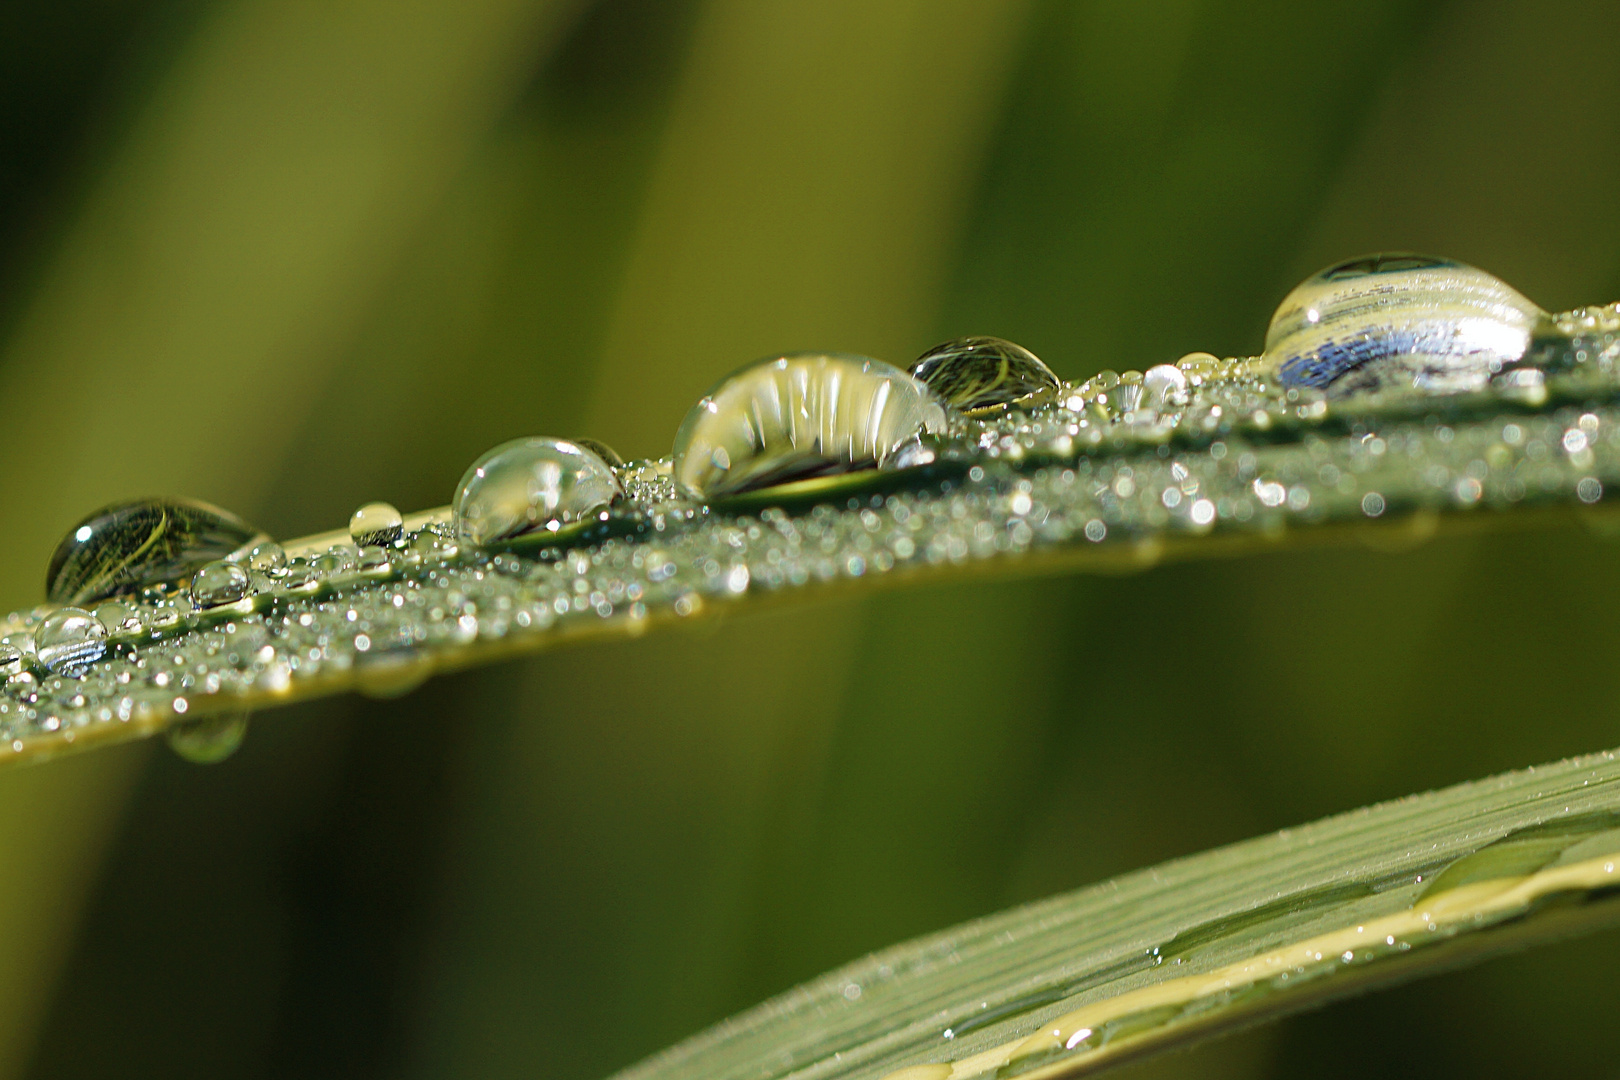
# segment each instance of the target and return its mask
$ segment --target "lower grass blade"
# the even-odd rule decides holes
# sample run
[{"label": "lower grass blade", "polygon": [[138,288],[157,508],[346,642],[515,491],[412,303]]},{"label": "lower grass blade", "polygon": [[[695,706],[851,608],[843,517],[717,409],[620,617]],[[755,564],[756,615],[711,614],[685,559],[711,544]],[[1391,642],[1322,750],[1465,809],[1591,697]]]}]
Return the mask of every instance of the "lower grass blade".
[{"label": "lower grass blade", "polygon": [[616,1080],[714,1080],[783,1078],[929,1080],[1077,1076],[1387,984],[1472,963],[1508,950],[1620,922],[1620,762],[1612,751],[1414,796],[1172,862],[888,949],[806,984],[619,1074]]}]

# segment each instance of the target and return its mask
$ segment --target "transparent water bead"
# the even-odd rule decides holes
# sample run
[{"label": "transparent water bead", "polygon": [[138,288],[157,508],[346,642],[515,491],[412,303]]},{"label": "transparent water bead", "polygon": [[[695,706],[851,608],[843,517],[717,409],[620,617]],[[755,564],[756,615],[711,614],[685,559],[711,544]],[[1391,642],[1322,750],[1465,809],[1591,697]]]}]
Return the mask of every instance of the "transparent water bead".
[{"label": "transparent water bead", "polygon": [[44,618],[34,635],[38,662],[54,674],[74,674],[101,657],[106,651],[107,628],[89,611],[70,606],[57,609]]},{"label": "transparent water bead", "polygon": [[220,560],[205,565],[196,572],[191,580],[190,593],[193,602],[199,609],[233,603],[240,600],[248,594],[250,586],[249,574],[243,567],[235,563]]},{"label": "transparent water bead", "polygon": [[571,441],[546,437],[530,437],[507,442],[484,454],[464,475],[452,500],[452,520],[457,537],[476,545],[485,545],[539,531],[553,531],[600,511],[623,492],[611,468],[599,456]]},{"label": "transparent water bead", "polygon": [[854,355],[802,353],[760,360],[723,380],[688,413],[677,435],[673,452],[674,479],[679,487],[699,498],[716,498],[799,480],[864,470],[901,467],[921,461],[919,436],[946,431],[945,408],[925,384],[887,363]]},{"label": "transparent water bead", "polygon": [[240,747],[245,739],[249,718],[247,711],[176,723],[167,730],[167,741],[172,750],[183,759],[194,764],[206,765],[217,764],[232,756]]},{"label": "transparent water bead", "polygon": [[1283,299],[1267,332],[1265,354],[1285,386],[1319,388],[1334,397],[1386,389],[1402,389],[1437,395],[1483,389],[1494,375],[1524,358],[1536,329],[1548,324],[1548,316],[1522,295],[1492,275],[1453,260],[1404,252],[1365,256],[1334,265],[1312,276]]},{"label": "transparent water bead", "polygon": [[46,596],[52,603],[82,605],[148,586],[184,580],[205,564],[220,559],[244,556],[267,536],[226,511],[199,501],[170,498],[154,498],[108,506],[87,517],[71,530],[52,554],[47,573]]},{"label": "transparent water bead", "polygon": [[1001,409],[1020,402],[1029,403],[1041,395],[1053,393],[1062,385],[1056,375],[1033,353],[1019,345],[996,337],[976,336],[957,339],[938,345],[924,353],[910,368],[910,374],[928,386],[942,399],[969,415]]},{"label": "transparent water bead", "polygon": [[403,516],[393,505],[385,502],[374,502],[363,505],[355,511],[350,520],[349,527],[350,536],[356,545],[362,547],[392,544],[403,536]]},{"label": "transparent water bead", "polygon": [[285,570],[287,563],[287,557],[284,549],[277,541],[267,539],[251,547],[246,556],[246,562],[249,569],[275,575]]}]

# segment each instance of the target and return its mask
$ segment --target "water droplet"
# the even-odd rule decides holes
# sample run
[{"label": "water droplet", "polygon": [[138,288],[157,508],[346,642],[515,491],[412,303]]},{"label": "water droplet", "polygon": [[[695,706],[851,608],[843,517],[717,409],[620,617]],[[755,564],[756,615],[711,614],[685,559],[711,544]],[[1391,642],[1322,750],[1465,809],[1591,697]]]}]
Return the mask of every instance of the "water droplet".
[{"label": "water droplet", "polygon": [[359,564],[359,550],[350,545],[334,544],[324,552],[314,557],[310,562],[310,566],[318,576],[327,577],[352,572]]},{"label": "water droplet", "polygon": [[30,659],[29,653],[18,645],[7,641],[0,641],[0,677],[8,678],[23,671]]},{"label": "water droplet", "polygon": [[106,649],[107,628],[90,612],[76,607],[62,607],[48,614],[35,632],[37,659],[45,668],[55,674],[75,674],[101,657]]},{"label": "water droplet", "polygon": [[250,585],[249,573],[239,564],[220,560],[209,563],[197,570],[192,579],[190,590],[192,600],[199,609],[234,603],[247,595]]},{"label": "water droplet", "polygon": [[403,517],[395,507],[385,502],[374,502],[363,505],[355,511],[350,520],[349,533],[355,544],[361,547],[391,544],[403,535]]},{"label": "water droplet", "polygon": [[172,750],[183,759],[194,764],[207,765],[220,763],[234,754],[244,742],[250,716],[246,711],[174,723],[167,731],[167,741]]},{"label": "water droplet", "polygon": [[136,609],[132,605],[119,601],[107,601],[92,608],[92,613],[111,633],[140,631],[142,624]]},{"label": "water droplet", "polygon": [[1157,410],[1185,406],[1188,401],[1188,379],[1180,368],[1173,364],[1161,364],[1148,369],[1143,375],[1142,388],[1149,406]]},{"label": "water droplet", "polygon": [[287,564],[287,557],[282,546],[275,541],[267,539],[253,546],[247,554],[246,561],[250,569],[274,575],[285,569]]},{"label": "water droplet", "polygon": [[1285,386],[1319,388],[1335,397],[1389,388],[1439,394],[1484,389],[1492,376],[1525,357],[1534,331],[1548,316],[1527,299],[1494,276],[1451,259],[1396,253],[1367,256],[1334,265],[1311,277],[1283,299],[1268,329],[1265,354]]},{"label": "water droplet", "polygon": [[52,555],[47,573],[46,596],[52,603],[80,605],[147,586],[181,581],[207,562],[242,555],[268,537],[227,512],[198,501],[156,498],[108,506],[87,518],[70,531]]},{"label": "water droplet", "polygon": [[1040,395],[1056,391],[1061,386],[1057,376],[1032,352],[1012,342],[993,337],[978,336],[961,338],[938,345],[924,353],[910,368],[910,374],[928,386],[942,399],[969,415],[1004,408],[1016,403],[1029,403]]},{"label": "water droplet", "polygon": [[456,536],[478,546],[542,531],[552,531],[599,511],[622,493],[620,486],[610,467],[594,453],[568,440],[533,436],[505,443],[484,454],[464,475],[451,503]]},{"label": "water droplet", "polygon": [[922,459],[906,453],[924,433],[939,434],[946,430],[945,409],[925,385],[893,366],[863,357],[839,354],[796,354],[759,361],[725,379],[689,412],[677,435],[673,451],[674,477],[678,485],[699,498],[722,497],[794,481],[877,468],[893,468]]},{"label": "water droplet", "polygon": [[600,441],[588,438],[575,438],[570,440],[577,446],[597,455],[603,462],[615,469],[621,468],[626,464],[620,455],[606,444]]}]

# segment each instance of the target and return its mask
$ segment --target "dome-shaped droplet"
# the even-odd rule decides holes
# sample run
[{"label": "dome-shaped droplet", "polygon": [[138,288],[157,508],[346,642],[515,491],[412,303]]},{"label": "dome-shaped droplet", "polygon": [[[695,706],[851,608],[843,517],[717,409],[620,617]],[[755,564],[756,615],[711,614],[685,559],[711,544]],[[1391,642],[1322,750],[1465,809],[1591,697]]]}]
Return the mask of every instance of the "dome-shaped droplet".
[{"label": "dome-shaped droplet", "polygon": [[395,507],[385,502],[373,502],[362,506],[352,514],[349,526],[350,535],[356,545],[363,547],[391,544],[403,535],[403,517]]},{"label": "dome-shaped droplet", "polygon": [[1284,386],[1319,388],[1336,397],[1364,391],[1399,388],[1439,394],[1481,389],[1495,373],[1525,357],[1534,329],[1547,316],[1534,304],[1492,275],[1453,260],[1398,253],[1368,256],[1337,264],[1318,273],[1289,293],[1275,313],[1266,338],[1266,353]]},{"label": "dome-shaped droplet", "polygon": [[1056,375],[1032,352],[1012,342],[995,337],[975,336],[945,342],[927,351],[911,366],[910,374],[925,384],[942,399],[958,409],[969,414],[996,409],[1037,398],[1041,394],[1056,391],[1061,384]]},{"label": "dome-shaped droplet", "polygon": [[90,612],[76,607],[62,607],[46,616],[34,633],[38,662],[54,674],[75,674],[105,654],[107,633],[105,626]]},{"label": "dome-shaped droplet", "polygon": [[0,678],[6,678],[19,673],[25,669],[31,657],[20,645],[5,641],[0,641]]},{"label": "dome-shaped droplet", "polygon": [[233,755],[243,743],[247,731],[249,715],[246,711],[175,723],[167,731],[167,741],[173,751],[183,759],[194,764],[206,765],[219,763]]},{"label": "dome-shaped droplet", "polygon": [[284,548],[274,540],[266,539],[252,546],[249,550],[245,560],[249,569],[275,575],[286,569],[287,558]]},{"label": "dome-shaped droplet", "polygon": [[609,466],[595,454],[570,441],[545,437],[530,437],[507,442],[484,454],[464,475],[452,500],[452,517],[457,537],[473,544],[484,545],[539,531],[552,531],[601,510],[622,492],[618,481]]},{"label": "dome-shaped droplet", "polygon": [[52,603],[80,605],[147,586],[185,579],[207,562],[244,554],[267,536],[227,512],[202,502],[168,498],[156,498],[108,506],[72,528],[53,554],[47,571],[46,596]]},{"label": "dome-shaped droplet", "polygon": [[674,479],[679,486],[700,498],[715,498],[814,477],[902,465],[923,433],[941,434],[946,428],[945,408],[925,385],[891,365],[863,357],[840,354],[796,354],[759,361],[725,379],[689,412],[677,434],[673,454]]},{"label": "dome-shaped droplet", "polygon": [[250,580],[247,570],[235,563],[217,560],[198,569],[192,577],[190,592],[193,603],[199,608],[204,608],[233,603],[242,599],[249,592]]}]

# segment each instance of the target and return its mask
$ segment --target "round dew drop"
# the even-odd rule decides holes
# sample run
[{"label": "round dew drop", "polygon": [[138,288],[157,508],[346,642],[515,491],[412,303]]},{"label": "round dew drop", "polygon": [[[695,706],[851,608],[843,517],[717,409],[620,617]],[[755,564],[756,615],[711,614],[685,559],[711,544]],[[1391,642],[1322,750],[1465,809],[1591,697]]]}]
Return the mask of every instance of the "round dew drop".
[{"label": "round dew drop", "polygon": [[238,564],[221,560],[204,565],[193,576],[190,588],[191,599],[199,609],[234,603],[244,598],[250,590],[250,580],[248,572]]},{"label": "round dew drop", "polygon": [[172,750],[183,759],[194,764],[206,765],[219,763],[233,755],[243,743],[247,731],[249,715],[246,711],[174,723],[167,731],[167,741]]},{"label": "round dew drop", "polygon": [[1490,274],[1453,260],[1407,253],[1385,253],[1342,262],[1317,273],[1292,291],[1279,306],[1267,333],[1265,355],[1283,386],[1317,388],[1332,397],[1390,389],[1442,394],[1482,390],[1497,373],[1525,358],[1535,331],[1550,318],[1521,294]]},{"label": "round dew drop", "polygon": [[403,517],[395,507],[385,502],[373,502],[362,506],[352,514],[349,526],[350,535],[355,544],[360,547],[389,545],[400,539],[403,534]]},{"label": "round dew drop", "polygon": [[672,455],[675,484],[695,497],[709,499],[753,491],[795,481],[872,469],[894,469],[927,460],[919,439],[924,434],[943,434],[947,426],[944,406],[923,383],[887,363],[854,355],[801,353],[765,359],[730,375],[689,411],[677,435]]},{"label": "round dew drop", "polygon": [[269,537],[228,512],[199,501],[168,498],[155,498],[111,505],[91,515],[70,530],[53,554],[47,570],[46,597],[52,603],[82,605],[149,586],[183,581],[204,565],[215,560],[244,556]]},{"label": "round dew drop", "polygon": [[910,368],[910,374],[955,408],[969,414],[985,413],[1020,403],[1032,403],[1042,395],[1055,392],[1061,384],[1056,375],[1032,352],[1012,342],[994,337],[976,336],[957,339],[938,345],[924,353]]},{"label": "round dew drop", "polygon": [[452,520],[457,537],[475,545],[485,545],[542,531],[553,531],[599,512],[623,493],[611,468],[598,455],[571,441],[546,437],[530,437],[507,442],[487,452],[465,473],[452,499]]},{"label": "round dew drop", "polygon": [[35,631],[36,653],[39,663],[54,674],[75,674],[102,657],[106,650],[107,629],[91,612],[75,607],[62,607],[48,614]]}]

